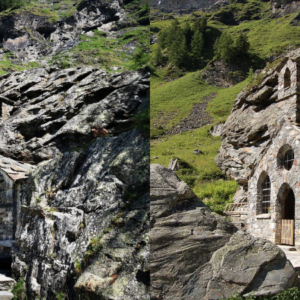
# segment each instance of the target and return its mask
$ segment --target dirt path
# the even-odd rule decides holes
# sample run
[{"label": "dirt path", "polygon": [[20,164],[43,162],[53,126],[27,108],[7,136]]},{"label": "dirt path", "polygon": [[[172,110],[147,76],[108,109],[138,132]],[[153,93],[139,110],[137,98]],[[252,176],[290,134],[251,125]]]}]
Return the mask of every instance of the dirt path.
[{"label": "dirt path", "polygon": [[213,93],[203,98],[201,103],[195,104],[189,116],[184,119],[180,121],[180,123],[175,126],[168,131],[166,135],[174,135],[183,132],[188,131],[199,128],[206,125],[210,124],[212,120],[212,118],[206,111],[208,104],[217,94],[218,93]]}]

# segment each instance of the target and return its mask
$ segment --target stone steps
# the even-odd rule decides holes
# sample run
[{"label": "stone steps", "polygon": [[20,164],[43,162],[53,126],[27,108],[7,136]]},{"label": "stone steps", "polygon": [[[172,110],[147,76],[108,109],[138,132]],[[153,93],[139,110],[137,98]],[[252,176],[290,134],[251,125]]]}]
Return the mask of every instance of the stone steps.
[{"label": "stone steps", "polygon": [[0,300],[9,300],[13,299],[14,295],[10,292],[2,291],[0,291]]}]

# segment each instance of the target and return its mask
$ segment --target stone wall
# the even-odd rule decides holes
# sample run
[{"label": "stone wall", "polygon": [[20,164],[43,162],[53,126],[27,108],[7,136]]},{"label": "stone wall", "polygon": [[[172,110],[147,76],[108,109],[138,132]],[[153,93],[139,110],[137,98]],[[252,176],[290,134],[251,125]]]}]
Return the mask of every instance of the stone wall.
[{"label": "stone wall", "polygon": [[[293,191],[295,195],[295,246],[300,247],[300,182],[299,178],[300,166],[300,153],[299,149],[300,141],[300,127],[290,123],[286,122],[283,126],[277,137],[273,142],[269,149],[262,159],[254,174],[249,181],[248,204],[248,221],[247,228],[248,232],[256,236],[268,239],[277,244],[280,244],[281,228],[283,201],[282,196],[285,188],[290,187]],[[267,174],[270,178],[271,184],[271,202],[269,214],[261,214],[258,205],[260,201],[259,187],[263,174]],[[290,170],[286,170],[282,165],[282,155],[285,154],[279,150],[286,145],[289,145],[294,151],[294,164]]]}]

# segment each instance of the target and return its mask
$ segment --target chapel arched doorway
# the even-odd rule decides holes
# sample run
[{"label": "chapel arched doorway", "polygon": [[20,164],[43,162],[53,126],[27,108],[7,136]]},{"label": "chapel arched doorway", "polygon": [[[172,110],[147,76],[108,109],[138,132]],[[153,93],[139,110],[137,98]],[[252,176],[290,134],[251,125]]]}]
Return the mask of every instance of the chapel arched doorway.
[{"label": "chapel arched doorway", "polygon": [[294,245],[295,240],[294,236],[295,208],[295,196],[293,191],[288,184],[283,184],[283,185],[279,192],[279,204],[281,207],[281,225],[280,240],[280,244],[290,245]]}]

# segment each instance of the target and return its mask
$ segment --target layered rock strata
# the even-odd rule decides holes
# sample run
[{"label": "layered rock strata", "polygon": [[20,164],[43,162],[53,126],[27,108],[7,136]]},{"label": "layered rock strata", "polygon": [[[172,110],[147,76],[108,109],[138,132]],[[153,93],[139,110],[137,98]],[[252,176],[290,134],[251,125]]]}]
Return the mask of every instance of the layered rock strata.
[{"label": "layered rock strata", "polygon": [[78,296],[91,299],[148,299],[150,279],[149,266],[149,134],[143,131],[143,114],[149,109],[149,72],[148,68],[133,72],[126,72],[119,74],[109,74],[104,71],[88,67],[62,70],[50,68],[41,68],[4,75],[0,78],[2,110],[1,139],[0,151],[3,156],[30,163],[36,166],[29,176],[27,184],[20,192],[19,196],[17,224],[12,252],[12,272],[15,279],[25,278],[26,295],[31,299],[51,299],[60,293],[72,299]]}]

